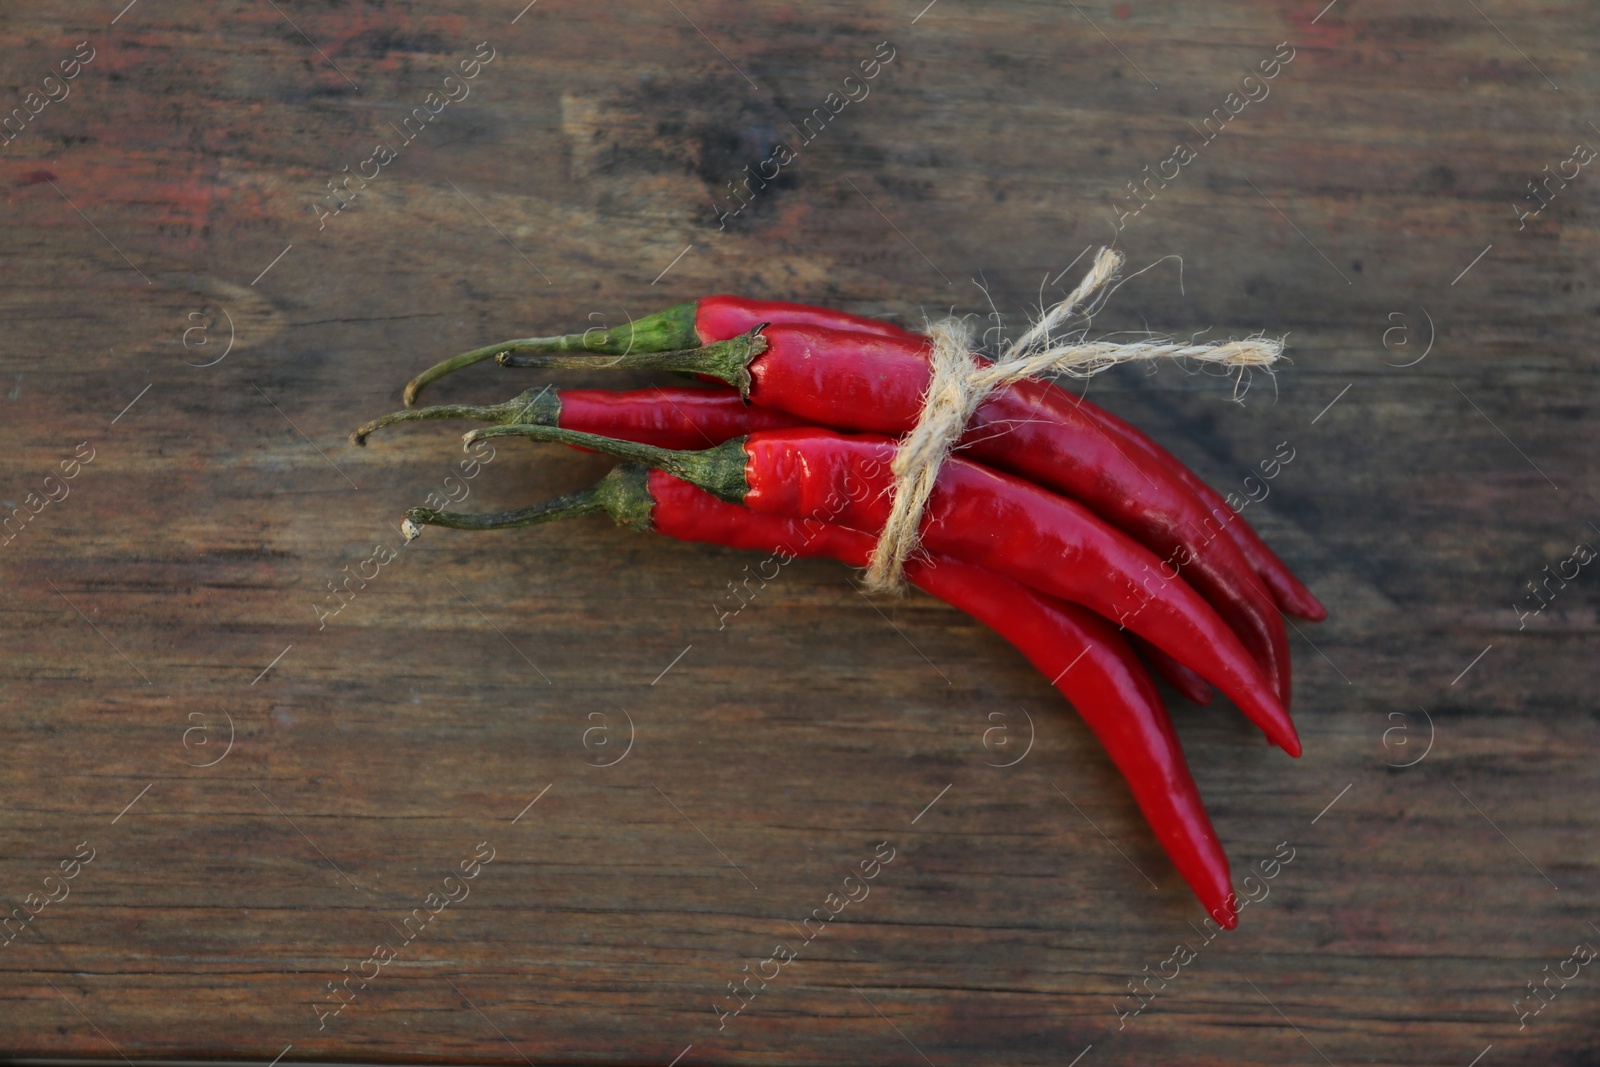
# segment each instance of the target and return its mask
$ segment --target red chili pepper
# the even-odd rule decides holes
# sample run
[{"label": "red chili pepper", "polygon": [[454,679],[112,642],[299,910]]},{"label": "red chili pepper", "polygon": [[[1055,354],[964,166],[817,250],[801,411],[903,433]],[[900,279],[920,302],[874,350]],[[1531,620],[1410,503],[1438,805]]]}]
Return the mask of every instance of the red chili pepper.
[{"label": "red chili pepper", "polygon": [[673,347],[690,348],[729,339],[750,331],[763,323],[815,326],[837,330],[906,339],[927,340],[921,336],[886,321],[849,314],[832,309],[778,301],[755,300],[725,294],[701,298],[695,302],[694,338]]},{"label": "red chili pepper", "polygon": [[583,352],[614,355],[657,352],[698,347],[712,340],[726,340],[768,321],[815,325],[887,336],[916,336],[887,322],[824,308],[774,301],[751,300],[729,295],[719,295],[682,303],[614,328],[594,327],[581,333],[539,338],[523,338],[477,349],[438,363],[408,383],[404,392],[404,404],[411,407],[425,387],[438,379],[509,350],[563,352]]},{"label": "red chili pepper", "polygon": [[[1262,578],[1282,611],[1316,622],[1326,618],[1326,609],[1283,562],[1213,489],[1144,432],[1092,403],[1074,396],[1075,405],[1120,445],[1125,442],[1164,465],[1202,499],[1210,513],[1234,517],[1226,523],[1227,534]],[[695,304],[693,337],[681,328],[665,339],[671,348],[685,349],[731,339],[765,324],[816,326],[910,340],[925,345],[928,339],[889,323],[817,307],[773,301],[757,301],[722,295],[703,298]],[[636,342],[630,334],[624,346],[605,350],[615,352],[638,351],[645,342],[643,334]],[[671,309],[661,315],[677,314],[682,322],[682,311]]]},{"label": "red chili pepper", "polygon": [[[1156,556],[1079,505],[1018,478],[954,457],[942,467],[918,533],[926,550],[967,560],[1052,595],[1084,605],[1142,636],[1222,690],[1274,741],[1294,756],[1301,750],[1293,725],[1273,693],[1270,681],[1214,610],[1182,578],[1163,578]],[[838,524],[875,532],[888,520],[894,440],[874,435],[847,436],[812,428],[759,432],[701,452],[676,452],[574,431],[518,423],[477,430],[466,436],[469,442],[492,437],[519,436],[592,448],[657,467],[752,510],[796,518],[821,515]]]},{"label": "red chili pepper", "polygon": [[[441,362],[409,382],[404,393],[406,406],[414,404],[422,389],[440,377],[508,351],[585,352],[611,354],[654,352],[692,348],[732,338],[764,324],[810,325],[882,336],[921,339],[919,335],[887,322],[820,307],[777,301],[759,301],[728,295],[718,295],[680,304],[613,329],[595,327],[583,333],[513,340],[481,348]],[[1237,517],[1225,500],[1165,449],[1135,427],[1079,397],[1076,404],[1111,437],[1155,458],[1185,482],[1202,499],[1212,514],[1234,515],[1224,529],[1262,578],[1283,612],[1316,621],[1326,618],[1326,609],[1247,523]]]},{"label": "red chili pepper", "polygon": [[1261,576],[1279,607],[1287,614],[1318,623],[1328,617],[1326,608],[1259,536],[1255,530],[1227,503],[1225,498],[1157,442],[1129,423],[1083,399],[1080,403],[1088,416],[1100,424],[1108,433],[1117,435],[1171,471],[1200,499],[1211,515],[1224,517],[1224,529],[1256,572]]},{"label": "red chili pepper", "polygon": [[[990,626],[1020,650],[1079,711],[1129,785],[1134,798],[1167,854],[1209,914],[1229,928],[1237,925],[1236,911],[1230,904],[1229,867],[1157,692],[1126,642],[1114,627],[1088,610],[1039,593],[986,570],[947,556],[909,561],[905,573],[909,582]],[[407,513],[409,521],[473,529],[504,528],[605,510],[620,524],[655,531],[685,541],[706,542],[797,557],[832,558],[853,566],[866,566],[874,540],[862,532],[825,523],[758,514],[725,501],[667,474],[624,464],[595,487],[546,504],[493,516],[454,515],[417,508]]]},{"label": "red chili pepper", "polygon": [[[508,351],[585,352],[611,354],[655,352],[692,348],[732,338],[764,324],[812,325],[889,337],[921,339],[918,335],[890,323],[825,308],[778,301],[759,301],[728,295],[718,295],[680,304],[613,329],[596,327],[582,333],[515,340],[481,348],[441,362],[408,383],[404,394],[407,407],[414,404],[422,389],[440,377]],[[1289,614],[1321,622],[1327,611],[1253,529],[1226,505],[1226,501],[1160,445],[1137,428],[1080,397],[1076,405],[1109,436],[1158,460],[1195,492],[1213,515],[1234,516],[1223,528],[1264,581],[1279,607]]]},{"label": "red chili pepper", "polygon": [[490,405],[449,405],[401,410],[371,421],[350,434],[351,442],[362,446],[373,431],[393,424],[441,419],[468,419],[500,425],[522,422],[601,434],[671,449],[697,449],[710,447],[755,431],[806,426],[805,420],[777,410],[748,405],[733,388],[659,387],[630,391],[562,390],[546,387],[528,390],[505,403]]},{"label": "red chili pepper", "polygon": [[[1217,519],[1169,469],[1120,444],[1086,416],[1072,395],[1042,381],[1024,380],[994,392],[977,410],[960,446],[964,455],[1023,477],[1081,503],[1155,552],[1158,558],[1149,564],[1153,578],[1170,582],[1179,572],[1208,600],[1266,670],[1284,707],[1290,702],[1290,658],[1284,626],[1271,596],[1233,541],[1222,533],[1231,518]],[[693,350],[620,356],[607,363],[708,374],[742,389],[756,405],[781,410],[823,427],[900,435],[916,425],[931,374],[927,338],[840,332],[817,326],[782,326]],[[512,366],[587,365],[587,357],[536,354],[501,357]]]}]

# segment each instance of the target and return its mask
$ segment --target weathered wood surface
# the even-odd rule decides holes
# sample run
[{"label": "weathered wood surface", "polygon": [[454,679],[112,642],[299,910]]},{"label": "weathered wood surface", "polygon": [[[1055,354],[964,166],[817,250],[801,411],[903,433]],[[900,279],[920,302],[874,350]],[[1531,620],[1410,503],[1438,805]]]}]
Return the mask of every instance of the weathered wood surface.
[{"label": "weathered wood surface", "polygon": [[[4,784],[0,791],[0,899],[23,915],[80,842],[95,858],[0,951],[0,1045],[10,1054],[641,1063],[1058,1063],[1271,1063],[1596,1063],[1600,974],[1586,968],[1520,1029],[1513,1000],[1600,934],[1592,565],[1527,620],[1512,605],[1595,531],[1593,168],[1547,188],[1548,207],[1519,226],[1514,204],[1596,132],[1595,11],[1582,4],[1439,3],[1001,4],[628,4],[201,2],[9,5],[0,16],[7,110],[87,40],[94,58],[3,150],[3,500],[9,514],[85,441],[94,459],[4,546]],[[641,537],[593,520],[503,535],[433,534],[402,550],[395,522],[453,471],[454,428],[395,433],[358,452],[343,437],[433,359],[495,339],[635,315],[696,293],[733,290],[902,317],[986,309],[978,278],[1011,323],[1084,248],[1111,240],[1128,183],[1180,141],[1198,153],[1115,237],[1137,267],[1177,254],[1121,290],[1099,327],[1289,333],[1293,364],[1231,404],[1231,382],[1177,371],[1106,374],[1089,394],[1144,426],[1225,489],[1288,440],[1296,457],[1248,515],[1328,602],[1330,621],[1292,631],[1304,759],[1275,755],[1223,707],[1173,712],[1237,876],[1286,841],[1295,853],[1235,932],[1203,944],[1199,914],[1087,732],[1015,652],[961,615],[920,596],[869,606],[840,566],[797,561],[719,633],[713,606],[751,557]],[[469,508],[509,507],[588,483],[605,463],[547,448],[503,446],[470,483]],[[875,882],[734,1018],[713,1011],[882,840],[897,851]],[[316,1011],[482,841],[494,860],[323,1029]],[[789,132],[885,40],[895,58],[809,145]],[[393,129],[485,40],[495,57],[409,146]],[[723,230],[713,204],[780,139],[799,156]],[[1295,57],[1210,143],[1196,129],[1282,41]],[[397,153],[321,230],[312,206],[385,139]],[[314,607],[382,543],[399,555],[321,630]],[[1161,970],[1179,941],[1200,949],[1143,1012],[1118,1024],[1129,981]],[[535,380],[484,367],[435,389],[439,398],[501,398]]]}]

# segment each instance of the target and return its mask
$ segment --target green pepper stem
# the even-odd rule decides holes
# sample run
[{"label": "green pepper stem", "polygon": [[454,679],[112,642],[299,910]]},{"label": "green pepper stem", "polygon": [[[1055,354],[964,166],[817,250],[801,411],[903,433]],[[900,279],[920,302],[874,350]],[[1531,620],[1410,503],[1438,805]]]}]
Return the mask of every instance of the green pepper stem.
[{"label": "green pepper stem", "polygon": [[355,445],[364,446],[369,435],[379,429],[396,424],[443,419],[469,419],[498,424],[528,422],[554,426],[560,418],[560,395],[547,385],[539,389],[530,389],[506,402],[494,405],[444,405],[425,408],[400,410],[370,421],[351,433],[350,440]]},{"label": "green pepper stem", "polygon": [[517,339],[473,350],[438,363],[409,382],[404,390],[404,404],[412,407],[423,389],[438,379],[506,352],[580,352],[616,355],[692,348],[701,341],[695,329],[697,303],[685,302],[614,328],[592,328],[581,333]]},{"label": "green pepper stem", "polygon": [[565,444],[595,450],[661,470],[733,503],[741,503],[750,489],[745,474],[745,437],[734,438],[710,449],[698,451],[680,451],[554,427],[518,423],[475,430],[463,436],[466,447],[484,439],[519,436],[538,441]]},{"label": "green pepper stem", "polygon": [[458,513],[426,508],[411,508],[406,513],[401,529],[409,542],[421,535],[420,527],[426,525],[477,531],[511,528],[601,513],[609,514],[619,526],[648,531],[651,527],[651,512],[655,502],[648,489],[648,469],[626,462],[613,469],[596,485],[530,507],[494,513]]},{"label": "green pepper stem", "polygon": [[731,339],[694,348],[672,351],[645,351],[620,354],[608,359],[600,359],[590,355],[564,354],[534,350],[530,355],[519,349],[503,349],[495,358],[502,366],[524,368],[557,369],[624,369],[661,370],[710,376],[739,389],[743,397],[748,400],[751,378],[748,368],[752,361],[767,350],[768,343],[760,333],[763,325]]}]

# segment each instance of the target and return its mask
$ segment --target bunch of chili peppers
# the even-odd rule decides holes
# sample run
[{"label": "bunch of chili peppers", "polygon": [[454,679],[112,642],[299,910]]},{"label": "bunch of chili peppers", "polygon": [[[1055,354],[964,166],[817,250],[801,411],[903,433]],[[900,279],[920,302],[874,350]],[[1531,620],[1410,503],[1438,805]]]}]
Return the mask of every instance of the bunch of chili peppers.
[{"label": "bunch of chili peppers", "polygon": [[[1024,379],[989,395],[943,468],[920,525],[921,551],[905,566],[906,581],[976,617],[1015,645],[1077,709],[1123,775],[1154,833],[1210,915],[1229,928],[1237,922],[1227,859],[1203,806],[1167,712],[1138,652],[1181,693],[1203,705],[1218,687],[1276,744],[1297,757],[1300,743],[1288,713],[1291,664],[1280,611],[1316,622],[1327,611],[1223,498],[1159,445],[1131,425],[1047,381]],[[492,424],[468,434],[466,440],[514,436],[607,452],[626,460],[593,487],[524,509],[492,514],[462,514],[419,508],[407,512],[407,536],[424,524],[485,531],[603,512],[623,526],[688,540],[866,565],[888,514],[896,439],[916,425],[930,377],[929,339],[885,322],[805,305],[717,296],[684,303],[615,329],[506,341],[441,362],[407,384],[406,409],[373,421],[351,435],[358,445],[375,429],[399,422],[463,418]],[[722,385],[624,391],[532,389],[502,404],[411,407],[430,381],[489,358],[513,367],[655,369],[694,375]]]}]

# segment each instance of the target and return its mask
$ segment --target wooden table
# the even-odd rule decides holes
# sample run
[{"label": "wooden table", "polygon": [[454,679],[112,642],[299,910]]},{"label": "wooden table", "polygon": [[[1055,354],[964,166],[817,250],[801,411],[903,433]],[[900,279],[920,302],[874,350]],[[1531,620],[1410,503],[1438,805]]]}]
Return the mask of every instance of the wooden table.
[{"label": "wooden table", "polygon": [[[1595,529],[1595,178],[1573,146],[1596,146],[1595,20],[1582,5],[1431,4],[857,4],[267,3],[13,4],[0,18],[13,137],[5,147],[3,428],[5,548],[0,897],[14,911],[0,979],[0,1046],[14,1055],[624,1063],[1585,1064],[1600,1056],[1600,974],[1564,960],[1599,938],[1595,567],[1567,563]],[[1207,941],[1195,906],[1088,732],[1016,652],[962,615],[921,595],[868,602],[840,565],[795,561],[721,630],[716,607],[756,557],[632,534],[595,519],[491,535],[437,531],[403,548],[397,519],[435,492],[490,511],[590,484],[604,460],[507,442],[465,478],[449,424],[393,432],[358,451],[344,437],[434,359],[501,338],[612,322],[716,290],[821,303],[905,321],[998,309],[1010,330],[1114,238],[1135,271],[1095,330],[1289,338],[1291,363],[1235,398],[1235,381],[1176,368],[1105,373],[1087,389],[1230,491],[1286,442],[1295,456],[1246,514],[1329,604],[1329,621],[1291,629],[1304,759],[1270,751],[1230,708],[1172,705],[1235,874],[1290,853],[1234,932]],[[800,925],[874,852],[891,856],[860,899],[805,941]],[[541,379],[482,366],[434,388],[438,400],[498,399]],[[736,215],[730,186],[782,141],[794,156]],[[730,992],[782,945],[797,954],[733,1016]],[[635,385],[663,379],[567,374],[562,384]],[[1536,1002],[1527,984],[1573,969],[1579,975]],[[1138,1016],[1129,983],[1159,973]]]}]

